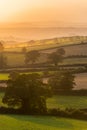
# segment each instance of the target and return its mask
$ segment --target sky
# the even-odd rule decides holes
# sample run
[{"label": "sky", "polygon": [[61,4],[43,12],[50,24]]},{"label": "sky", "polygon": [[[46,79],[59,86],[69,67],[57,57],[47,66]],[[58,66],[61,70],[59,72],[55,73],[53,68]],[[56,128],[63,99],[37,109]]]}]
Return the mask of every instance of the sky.
[{"label": "sky", "polygon": [[4,23],[8,22],[17,23],[29,22],[33,23],[34,22],[38,22],[43,24],[44,23],[48,23],[48,24],[56,26],[58,23],[61,27],[62,24],[81,24],[87,25],[87,0],[0,0],[0,23]]}]

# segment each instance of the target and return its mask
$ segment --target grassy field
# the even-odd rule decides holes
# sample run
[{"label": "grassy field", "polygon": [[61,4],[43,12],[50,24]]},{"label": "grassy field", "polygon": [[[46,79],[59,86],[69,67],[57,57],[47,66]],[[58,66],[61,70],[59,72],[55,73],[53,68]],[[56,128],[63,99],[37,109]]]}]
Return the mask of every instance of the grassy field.
[{"label": "grassy field", "polygon": [[[19,115],[21,116],[17,115],[0,115],[0,130],[87,130],[87,122],[85,121],[76,120],[72,119],[64,118],[53,117],[45,116],[27,116]],[[87,109],[87,97],[70,96],[55,96],[53,97],[48,99],[47,104],[48,108],[59,108],[59,107],[63,109],[66,107],[79,108],[84,108],[86,107]],[[0,106],[3,105],[1,100],[3,96],[3,93],[0,93]]]},{"label": "grassy field", "polygon": [[44,117],[40,116],[42,117],[30,116],[26,116],[10,115],[0,115],[0,130],[87,130],[87,123],[86,121],[82,121],[69,119],[60,118],[52,117]]},{"label": "grassy field", "polygon": [[[25,58],[24,54],[18,53],[20,54],[16,53],[6,53],[5,55],[7,58],[7,65],[11,67],[24,66],[25,65],[25,61],[24,63],[25,60]],[[61,64],[60,62],[60,66],[62,64],[63,65],[70,64],[74,65],[72,64],[87,64],[87,57],[85,58],[70,58],[64,59],[64,60]],[[43,55],[42,53],[40,57],[37,62],[38,63],[46,63],[48,59],[47,60],[47,55],[45,52]]]},{"label": "grassy field", "polygon": [[24,59],[25,61],[24,56],[25,58],[24,54],[18,53],[5,53],[5,55],[7,58],[7,65],[10,66],[23,66],[24,64]]},{"label": "grassy field", "polygon": [[[63,109],[68,108],[77,108],[75,109],[87,108],[87,96],[53,96],[52,98],[48,98],[47,101],[47,108],[59,108]],[[0,107],[2,105],[6,105],[2,103],[2,99],[4,95],[4,93],[0,93]]]},{"label": "grassy field", "polygon": [[[10,66],[22,66],[26,63],[24,63],[25,59],[25,55],[23,53],[5,52],[5,54],[4,54],[7,58],[7,65]],[[75,45],[74,44],[70,46],[66,46],[62,48],[64,48],[66,53],[65,54],[66,56],[77,55],[83,55],[81,56],[87,55],[87,44]],[[43,50],[41,51],[42,53],[40,57],[37,62],[40,63],[47,62],[47,54],[51,53],[57,50],[55,49],[57,48],[53,49],[52,48],[48,43],[48,45],[49,49],[48,50],[46,46],[46,49],[44,44],[43,47],[43,48],[47,50]],[[65,64],[63,65],[68,64],[87,64],[87,58],[67,58],[69,59],[65,59],[62,64]],[[55,47],[55,45],[56,44],[52,44],[53,47]],[[36,48],[33,48],[29,50],[33,50]],[[39,49],[37,45],[37,50],[40,49],[40,47]],[[59,46],[56,46],[56,48],[57,47]],[[62,47],[62,44],[61,45]]]},{"label": "grassy field", "polygon": [[50,108],[59,108],[63,109],[68,108],[77,108],[75,109],[87,108],[87,97],[85,96],[55,96],[53,97],[48,99],[47,102],[47,107]]},{"label": "grassy field", "polygon": [[[0,80],[8,80],[9,78],[9,73],[0,73]],[[23,73],[19,73],[22,74],[31,74],[32,72],[25,72]],[[41,75],[44,73],[40,72],[34,72],[33,73],[37,73]]]},{"label": "grassy field", "polygon": [[82,41],[85,42],[87,41],[87,36],[74,36],[70,37],[61,37],[49,39],[35,40],[34,42],[34,40],[26,42],[16,42],[15,44],[15,42],[11,44],[10,42],[9,44],[9,42],[5,44],[5,50],[10,51],[19,51],[20,52],[24,46],[25,47],[26,47],[28,51],[31,50],[35,50],[33,49],[37,50],[40,49],[44,49],[56,47],[67,45],[72,45],[72,44],[76,45],[77,43],[81,43]]},{"label": "grassy field", "polygon": [[8,80],[9,76],[9,74],[7,73],[0,73],[0,80]]}]

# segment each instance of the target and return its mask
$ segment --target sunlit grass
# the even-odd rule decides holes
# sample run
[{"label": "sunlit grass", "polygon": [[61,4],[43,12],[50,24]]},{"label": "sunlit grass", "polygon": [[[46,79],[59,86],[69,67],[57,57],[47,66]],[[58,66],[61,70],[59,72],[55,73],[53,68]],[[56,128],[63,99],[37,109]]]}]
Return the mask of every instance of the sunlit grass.
[{"label": "sunlit grass", "polygon": [[[0,73],[0,80],[8,80],[9,78],[9,73]],[[42,75],[42,72],[24,72],[19,74],[29,74],[36,73]]]},{"label": "sunlit grass", "polygon": [[[48,98],[47,101],[47,108],[58,108],[62,109],[71,108],[80,109],[87,108],[87,96],[53,96],[52,98]],[[0,93],[0,106],[3,105],[4,106],[3,102],[2,104],[2,99],[4,95],[4,93]]]},{"label": "sunlit grass", "polygon": [[59,108],[63,109],[68,108],[75,108],[76,109],[87,108],[87,96],[53,96],[53,97],[48,99],[47,102],[47,107],[50,108]]},{"label": "sunlit grass", "polygon": [[9,73],[0,73],[0,80],[8,80],[9,78]]},{"label": "sunlit grass", "polygon": [[40,116],[42,117],[38,116],[40,117],[36,116],[26,116],[10,115],[0,115],[0,130],[87,130],[87,123],[86,121],[82,121],[69,119],[62,118],[50,117],[44,117]]}]

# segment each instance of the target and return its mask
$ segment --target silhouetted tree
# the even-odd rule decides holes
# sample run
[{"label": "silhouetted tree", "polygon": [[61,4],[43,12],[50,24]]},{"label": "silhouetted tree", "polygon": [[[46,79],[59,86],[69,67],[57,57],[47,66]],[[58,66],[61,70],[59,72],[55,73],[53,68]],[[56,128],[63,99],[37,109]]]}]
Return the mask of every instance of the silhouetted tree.
[{"label": "silhouetted tree", "polygon": [[7,59],[5,55],[4,54],[4,47],[1,41],[0,43],[0,69],[5,68],[7,65]]},{"label": "silhouetted tree", "polygon": [[3,103],[9,104],[7,105],[11,107],[12,107],[16,106],[22,110],[24,110],[22,111],[26,113],[33,112],[39,112],[41,113],[46,112],[47,108],[46,110],[46,100],[48,91],[47,90],[40,77],[40,75],[36,74],[22,74],[18,76],[13,80],[13,78],[10,78],[8,81],[8,82],[5,95],[3,99]]},{"label": "silhouetted tree", "polygon": [[55,72],[54,76],[51,77],[48,82],[50,86],[51,86],[53,91],[56,92],[56,90],[62,90],[67,91],[72,90],[75,84],[74,78],[76,77],[71,73],[67,71],[64,72],[56,73]]},{"label": "silhouetted tree", "polygon": [[4,47],[2,42],[0,42],[0,53],[4,51]]},{"label": "silhouetted tree", "polygon": [[13,80],[17,80],[15,79],[18,78],[20,74],[16,71],[12,71],[11,73],[10,71],[9,78],[9,79]]},{"label": "silhouetted tree", "polygon": [[65,50],[62,48],[58,48],[56,51],[56,53],[63,56],[64,54],[65,56]]},{"label": "silhouetted tree", "polygon": [[62,48],[60,48],[55,51],[57,52],[54,52],[50,54],[49,54],[48,58],[50,62],[51,64],[52,62],[55,66],[59,65],[57,64],[63,61],[64,53],[65,55],[65,50]]},{"label": "silhouetted tree", "polygon": [[28,52],[25,57],[25,63],[28,64],[30,62],[33,64],[37,61],[40,56],[40,55],[39,51],[35,50],[31,50],[33,51]]},{"label": "silhouetted tree", "polygon": [[22,53],[26,53],[27,52],[27,48],[25,47],[22,48]]},{"label": "silhouetted tree", "polygon": [[4,55],[1,51],[0,56],[0,69],[2,69],[6,67],[7,65],[7,59],[5,55],[4,57]]}]

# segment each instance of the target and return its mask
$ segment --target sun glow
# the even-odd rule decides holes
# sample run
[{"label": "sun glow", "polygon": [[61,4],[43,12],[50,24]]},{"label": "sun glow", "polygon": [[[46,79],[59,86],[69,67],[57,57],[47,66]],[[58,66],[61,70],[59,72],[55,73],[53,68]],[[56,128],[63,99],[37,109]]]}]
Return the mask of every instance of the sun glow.
[{"label": "sun glow", "polygon": [[33,4],[34,6],[34,1],[28,0],[0,0],[0,23],[1,21],[4,22],[9,20],[9,18],[13,17],[13,15],[18,13],[26,9],[27,8],[31,8],[32,6]]},{"label": "sun glow", "polygon": [[87,23],[87,0],[55,0],[0,0],[0,22],[25,22],[38,21],[42,22],[47,21],[56,21],[68,23],[70,22],[71,23],[75,22],[76,23],[78,22],[85,23],[83,22]]}]

